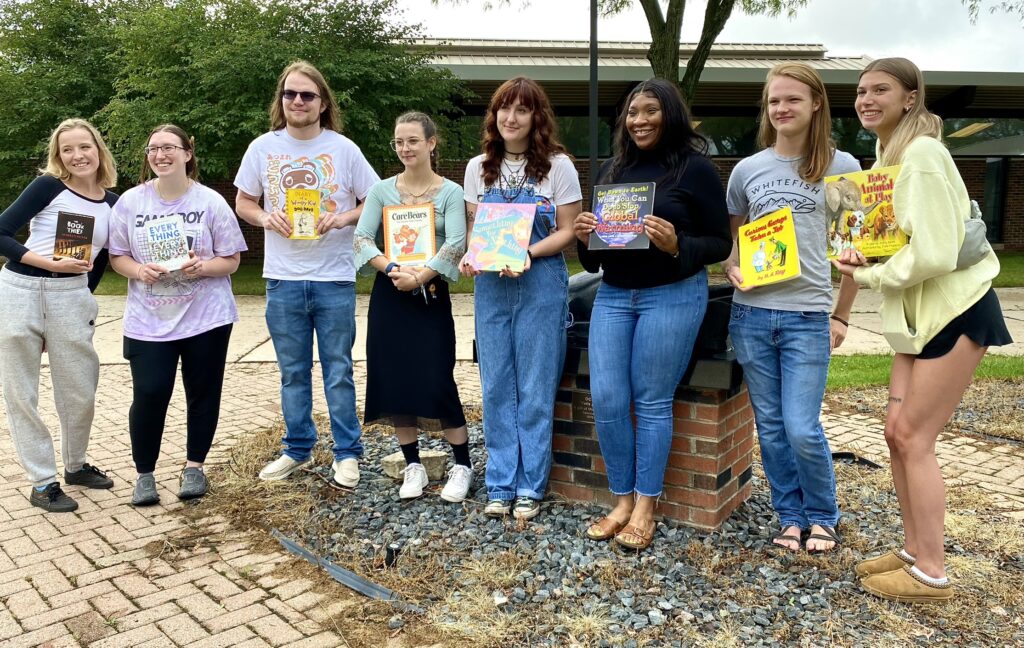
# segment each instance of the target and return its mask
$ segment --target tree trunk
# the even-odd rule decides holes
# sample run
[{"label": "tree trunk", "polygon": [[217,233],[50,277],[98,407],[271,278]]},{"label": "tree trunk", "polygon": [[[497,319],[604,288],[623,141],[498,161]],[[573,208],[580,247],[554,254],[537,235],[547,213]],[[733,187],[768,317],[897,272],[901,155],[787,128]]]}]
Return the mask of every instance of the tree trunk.
[{"label": "tree trunk", "polygon": [[679,84],[679,47],[682,21],[686,0],[670,0],[666,14],[662,14],[658,0],[640,0],[648,21],[652,40],[647,56],[655,76],[667,79]]},{"label": "tree trunk", "polygon": [[[682,92],[688,104],[692,104],[700,77],[711,50],[712,46],[731,15],[735,4],[735,0],[709,0],[706,12],[700,40],[694,53],[687,63],[683,77],[679,85]],[[678,62],[675,73],[678,74]]]}]

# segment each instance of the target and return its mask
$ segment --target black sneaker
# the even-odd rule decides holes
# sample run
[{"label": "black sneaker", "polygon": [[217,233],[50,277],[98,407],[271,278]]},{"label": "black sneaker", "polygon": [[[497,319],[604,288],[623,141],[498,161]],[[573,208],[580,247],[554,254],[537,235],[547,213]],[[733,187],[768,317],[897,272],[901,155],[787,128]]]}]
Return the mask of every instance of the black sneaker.
[{"label": "black sneaker", "polygon": [[59,482],[53,482],[40,492],[34,486],[31,490],[30,503],[34,506],[42,508],[47,511],[52,512],[72,512],[78,508],[78,503],[63,492]]},{"label": "black sneaker", "polygon": [[105,472],[86,462],[80,470],[72,473],[65,470],[64,474],[65,482],[69,485],[79,485],[95,489],[111,489],[114,483],[113,480],[108,477]]}]

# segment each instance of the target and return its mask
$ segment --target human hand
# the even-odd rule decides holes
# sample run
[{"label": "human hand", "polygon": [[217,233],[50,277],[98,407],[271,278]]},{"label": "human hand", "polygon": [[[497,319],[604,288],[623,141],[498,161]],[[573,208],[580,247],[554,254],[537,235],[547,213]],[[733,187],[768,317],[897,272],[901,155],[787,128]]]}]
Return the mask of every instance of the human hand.
[{"label": "human hand", "polygon": [[574,220],[573,230],[577,238],[585,245],[589,246],[589,240],[590,236],[597,224],[597,219],[596,215],[590,212],[580,212]]},{"label": "human hand", "polygon": [[186,277],[195,279],[203,276],[204,268],[204,261],[198,257],[194,251],[190,250],[189,253],[189,260],[183,264],[180,269]]},{"label": "human hand", "polygon": [[394,270],[387,275],[392,281],[393,285],[400,291],[405,292],[409,292],[421,286],[417,275],[407,271]]},{"label": "human hand", "polygon": [[499,272],[499,276],[509,278],[515,279],[520,277],[528,271],[532,266],[532,258],[528,253],[522,271],[514,271],[508,266]]},{"label": "human hand", "polygon": [[853,277],[854,271],[861,266],[866,265],[867,261],[863,254],[858,250],[854,248],[847,248],[842,251],[837,259],[832,260],[833,266],[841,273],[847,276]]},{"label": "human hand", "polygon": [[137,271],[137,279],[147,284],[153,284],[159,281],[160,276],[168,273],[168,270],[159,264],[151,263],[141,265]]},{"label": "human hand", "polygon": [[475,268],[471,263],[469,259],[471,254],[467,251],[463,256],[459,263],[459,270],[462,275],[466,277],[475,277],[481,274],[481,271]]},{"label": "human hand", "polygon": [[358,214],[351,214],[351,212],[335,213],[337,212],[330,212],[322,214],[317,226],[317,233],[322,235],[333,229],[341,229],[355,224],[358,220]]},{"label": "human hand", "polygon": [[831,350],[838,349],[846,338],[848,331],[848,326],[833,318],[830,318],[830,345]]},{"label": "human hand", "polygon": [[64,257],[51,261],[50,270],[53,272],[67,274],[80,274],[85,273],[91,270],[94,265],[88,260],[83,260],[67,257]]},{"label": "human hand", "polygon": [[747,286],[743,285],[743,277],[739,265],[734,263],[722,265],[726,265],[725,273],[728,280],[732,286],[742,292],[746,292],[752,289],[752,286]]},{"label": "human hand", "polygon": [[292,232],[291,224],[287,216],[284,211],[278,209],[271,212],[264,212],[260,220],[260,225],[266,230],[272,231],[286,238],[290,237]]},{"label": "human hand", "polygon": [[645,232],[652,243],[660,250],[674,256],[679,252],[678,238],[676,234],[674,226],[669,222],[653,215],[649,215],[644,218],[644,226]]}]

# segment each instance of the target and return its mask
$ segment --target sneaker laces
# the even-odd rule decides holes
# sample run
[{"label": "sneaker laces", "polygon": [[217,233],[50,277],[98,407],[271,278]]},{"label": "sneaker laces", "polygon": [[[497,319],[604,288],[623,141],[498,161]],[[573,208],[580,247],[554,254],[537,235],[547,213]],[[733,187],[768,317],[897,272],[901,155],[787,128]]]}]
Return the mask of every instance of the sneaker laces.
[{"label": "sneaker laces", "polygon": [[85,462],[79,472],[87,472],[92,473],[104,478],[108,478],[106,472],[101,470],[95,466]]},{"label": "sneaker laces", "polygon": [[514,508],[532,508],[534,504],[534,500],[527,496],[520,496],[515,499]]},{"label": "sneaker laces", "polygon": [[470,482],[472,477],[472,470],[470,467],[459,464],[455,464],[449,471],[448,476],[449,483],[454,482],[461,486]]},{"label": "sneaker laces", "polygon": [[412,463],[414,464],[408,464],[401,472],[405,477],[405,479],[409,479],[411,475],[421,471],[425,476],[426,471],[422,464]]},{"label": "sneaker laces", "polygon": [[64,495],[59,483],[55,483],[44,491],[48,499],[48,501],[52,503],[56,501]]}]

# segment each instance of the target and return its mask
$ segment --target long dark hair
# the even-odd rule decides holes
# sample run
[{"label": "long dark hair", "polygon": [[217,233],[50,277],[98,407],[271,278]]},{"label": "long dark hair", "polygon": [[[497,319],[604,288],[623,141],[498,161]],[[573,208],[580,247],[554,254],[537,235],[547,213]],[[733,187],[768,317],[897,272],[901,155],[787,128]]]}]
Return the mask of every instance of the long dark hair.
[{"label": "long dark hair", "polygon": [[551,169],[550,157],[558,153],[569,154],[558,139],[556,120],[548,98],[543,89],[533,80],[520,76],[504,82],[492,95],[485,118],[482,146],[484,157],[482,164],[484,186],[491,186],[497,181],[505,152],[504,143],[497,126],[497,111],[517,101],[528,109],[533,111],[532,124],[525,156],[526,160],[525,175],[540,184]]},{"label": "long dark hair", "polygon": [[662,116],[661,131],[654,152],[663,158],[669,171],[664,177],[655,180],[670,179],[677,182],[685,170],[687,157],[691,154],[707,155],[707,140],[695,131],[690,115],[677,86],[664,79],[652,78],[637,85],[626,99],[617,121],[614,139],[614,152],[611,163],[601,178],[601,182],[614,182],[624,170],[636,164],[641,156],[641,151],[632,139],[626,127],[626,120],[631,103],[641,94],[654,99],[660,103]]},{"label": "long dark hair", "polygon": [[[199,162],[195,152],[194,139],[183,129],[176,125],[167,123],[155,127],[146,138],[147,146],[150,139],[159,132],[167,132],[177,137],[181,142],[181,147],[187,152],[191,154],[191,158],[186,162],[185,167],[186,177],[198,182],[199,174]],[[140,184],[144,183],[152,176],[148,158],[144,153],[140,174]]]}]

